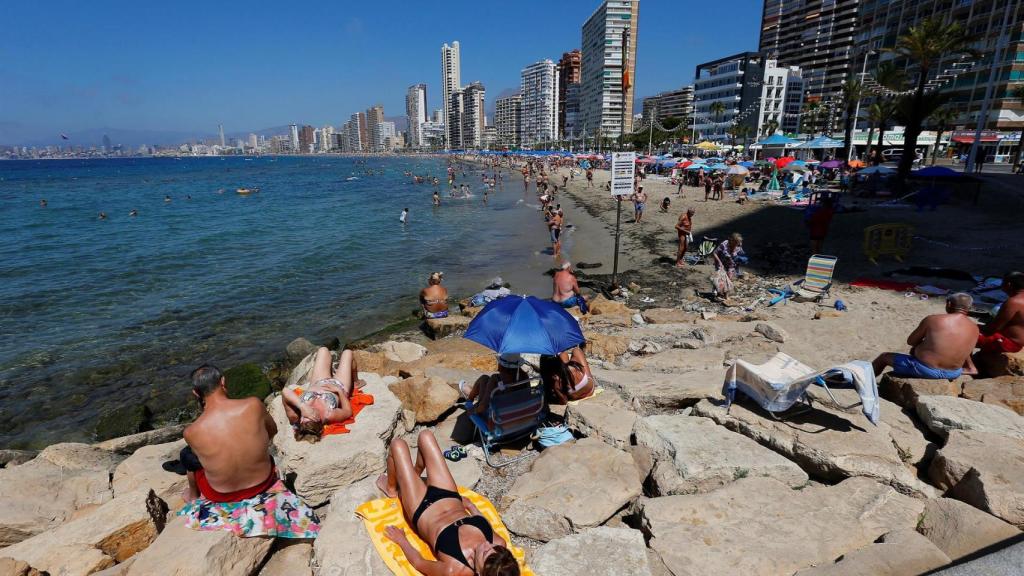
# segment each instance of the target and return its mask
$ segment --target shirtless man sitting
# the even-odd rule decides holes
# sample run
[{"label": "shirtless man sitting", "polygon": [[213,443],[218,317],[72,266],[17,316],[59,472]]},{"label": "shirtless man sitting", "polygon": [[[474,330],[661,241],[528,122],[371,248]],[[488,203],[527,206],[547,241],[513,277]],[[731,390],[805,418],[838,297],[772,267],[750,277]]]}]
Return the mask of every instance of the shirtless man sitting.
[{"label": "shirtless man sitting", "polygon": [[572,266],[570,262],[564,262],[559,270],[553,275],[553,292],[552,301],[560,305],[564,308],[570,308],[574,306],[579,306],[582,311],[586,304],[585,298],[581,294],[577,279],[572,270]]},{"label": "shirtless man sitting", "polygon": [[428,286],[420,291],[419,299],[424,312],[424,316],[428,319],[435,319],[446,318],[449,314],[447,301],[448,299],[448,291],[441,285],[443,278],[443,272],[433,272],[428,279]]},{"label": "shirtless man sitting", "polygon": [[1004,275],[1001,288],[1010,296],[1001,306],[996,317],[982,328],[976,346],[983,352],[1006,353],[1015,353],[1024,349],[1024,273],[1017,271]]},{"label": "shirtless man sitting", "polygon": [[946,313],[927,316],[909,336],[907,342],[911,347],[910,354],[883,353],[872,362],[877,377],[888,366],[893,367],[893,376],[912,378],[953,380],[964,374],[973,374],[977,372],[969,356],[978,340],[979,332],[977,324],[967,316],[973,302],[972,297],[963,293],[955,293],[946,298]]},{"label": "shirtless man sitting", "polygon": [[273,486],[278,480],[274,465],[268,451],[270,440],[278,430],[261,399],[253,397],[235,400],[228,398],[224,375],[214,366],[204,365],[192,372],[193,392],[202,407],[202,414],[183,431],[187,445],[180,455],[186,469],[189,484],[185,500],[189,502],[201,496],[210,501],[223,502],[239,501],[261,493]]}]

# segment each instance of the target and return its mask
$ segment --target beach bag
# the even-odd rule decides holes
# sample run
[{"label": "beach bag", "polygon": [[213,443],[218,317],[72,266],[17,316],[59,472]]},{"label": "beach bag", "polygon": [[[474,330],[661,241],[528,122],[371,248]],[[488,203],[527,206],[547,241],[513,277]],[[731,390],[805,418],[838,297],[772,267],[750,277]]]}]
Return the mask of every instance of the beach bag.
[{"label": "beach bag", "polygon": [[537,428],[533,438],[542,448],[546,448],[559,445],[574,439],[572,434],[563,423],[558,425],[542,427]]}]

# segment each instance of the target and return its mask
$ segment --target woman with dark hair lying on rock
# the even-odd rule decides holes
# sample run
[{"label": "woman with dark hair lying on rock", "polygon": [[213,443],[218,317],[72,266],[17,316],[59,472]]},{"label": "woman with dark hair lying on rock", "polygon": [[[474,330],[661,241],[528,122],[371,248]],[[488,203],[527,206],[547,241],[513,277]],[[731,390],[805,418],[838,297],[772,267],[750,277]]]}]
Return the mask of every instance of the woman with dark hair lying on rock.
[{"label": "woman with dark hair lying on rock", "polygon": [[[387,474],[378,477],[377,487],[390,497],[399,499],[409,525],[431,548],[437,561],[425,560],[408,540],[403,530],[395,526],[387,526],[385,536],[397,544],[415,569],[426,576],[518,576],[520,572],[518,563],[504,541],[470,501],[461,497],[433,433],[423,429],[418,438],[418,454],[414,465],[408,444],[402,439],[392,440],[387,459]],[[426,470],[426,483],[421,477]]]},{"label": "woman with dark hair lying on rock", "polygon": [[283,405],[289,421],[296,433],[297,438],[311,437],[319,439],[325,425],[344,422],[353,415],[350,399],[354,386],[361,386],[362,382],[357,379],[357,368],[352,350],[345,350],[340,354],[337,369],[332,372],[332,354],[327,348],[322,347],[317,350],[313,368],[310,373],[308,386],[303,387],[301,395],[289,388],[282,390]]},{"label": "woman with dark hair lying on rock", "polygon": [[596,382],[584,353],[584,344],[579,347],[565,351],[556,356],[541,356],[540,370],[550,404],[565,404],[570,401],[580,400],[588,397],[594,393]]}]

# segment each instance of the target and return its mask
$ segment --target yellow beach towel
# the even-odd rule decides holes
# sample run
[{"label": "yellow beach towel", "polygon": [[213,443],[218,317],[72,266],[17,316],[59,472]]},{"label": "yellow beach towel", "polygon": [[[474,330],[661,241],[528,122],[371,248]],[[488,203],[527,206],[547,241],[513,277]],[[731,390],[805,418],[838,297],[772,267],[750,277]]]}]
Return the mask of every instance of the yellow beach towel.
[{"label": "yellow beach towel", "polygon": [[[392,525],[402,529],[410,542],[426,560],[436,560],[429,547],[409,526],[403,514],[400,502],[397,498],[379,498],[360,505],[354,512],[364,521],[364,525],[377,551],[389,569],[397,576],[421,576],[404,555],[399,546],[388,539],[384,534],[385,527]],[[536,576],[526,565],[524,550],[511,545],[511,540],[507,529],[502,522],[493,504],[483,496],[460,486],[459,493],[473,503],[494,529],[496,534],[509,544],[509,548],[519,563],[522,576]]]}]

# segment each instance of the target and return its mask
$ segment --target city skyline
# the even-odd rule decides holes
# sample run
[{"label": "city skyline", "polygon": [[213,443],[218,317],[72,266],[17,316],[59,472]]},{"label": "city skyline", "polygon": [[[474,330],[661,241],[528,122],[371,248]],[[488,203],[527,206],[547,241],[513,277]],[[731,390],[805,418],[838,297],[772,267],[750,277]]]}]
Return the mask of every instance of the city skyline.
[{"label": "city skyline", "polygon": [[[81,7],[68,2],[43,9],[26,5],[4,5],[5,22],[19,22],[0,35],[0,52],[11,56],[0,67],[0,144],[58,143],[60,133],[111,132],[164,132],[175,136],[216,137],[219,124],[230,136],[294,124],[341,125],[354,111],[379,102],[393,116],[403,115],[408,86],[426,83],[429,112],[442,107],[436,55],[440,45],[457,39],[462,46],[463,85],[474,79],[487,86],[487,115],[492,115],[496,99],[519,89],[521,69],[529,63],[552,58],[579,47],[580,28],[600,1],[564,5],[543,4],[544,18],[530,19],[527,26],[506,11],[487,6],[465,16],[458,2],[446,3],[445,26],[419,27],[386,18],[414,4],[390,1],[369,9],[315,5],[299,15],[281,14],[258,6],[239,14],[219,7],[203,11],[201,21],[172,14],[158,6],[138,6],[117,10],[102,6]],[[692,33],[679,34],[679,22],[661,17],[666,11],[676,13],[671,2],[661,0],[642,0],[634,102],[638,111],[640,98],[686,84],[693,65],[721,53],[724,46],[756,50],[762,3],[756,0],[737,2],[726,30],[712,34],[697,26]],[[318,39],[322,43],[299,42],[300,48],[255,35],[245,42],[238,39],[239,26],[271,22],[306,32],[299,36]],[[686,9],[687,18],[714,19],[720,10],[697,7]],[[390,32],[409,41],[373,44],[374,31]],[[143,35],[142,50],[123,50],[121,44]],[[354,56],[346,60],[328,49],[341,47]],[[106,19],[104,27],[90,28],[88,23]],[[55,9],[67,18],[52,21]],[[364,79],[353,89],[353,78]],[[159,31],[149,26],[160,21]]]}]

